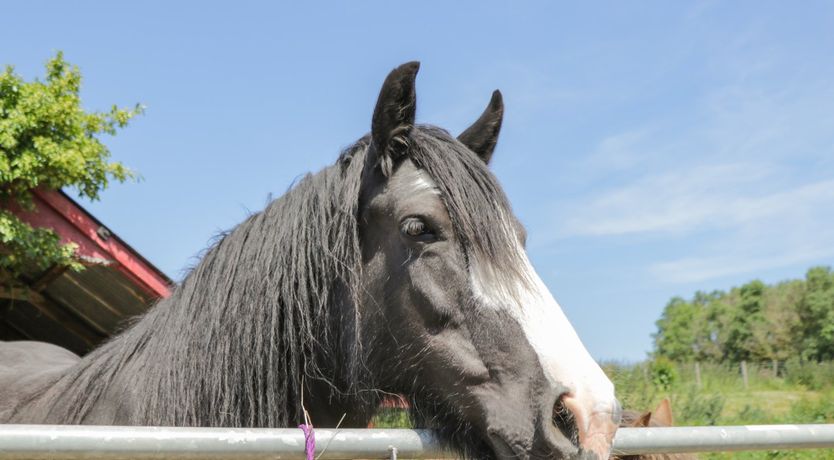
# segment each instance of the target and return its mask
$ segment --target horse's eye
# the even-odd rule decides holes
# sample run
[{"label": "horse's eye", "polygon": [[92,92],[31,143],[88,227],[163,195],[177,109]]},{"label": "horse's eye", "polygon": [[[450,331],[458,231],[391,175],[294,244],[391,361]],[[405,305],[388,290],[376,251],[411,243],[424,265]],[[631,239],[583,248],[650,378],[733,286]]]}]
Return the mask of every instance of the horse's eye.
[{"label": "horse's eye", "polygon": [[401,230],[403,234],[414,239],[425,241],[434,239],[434,234],[431,230],[426,222],[419,218],[415,217],[408,217],[402,221]]}]

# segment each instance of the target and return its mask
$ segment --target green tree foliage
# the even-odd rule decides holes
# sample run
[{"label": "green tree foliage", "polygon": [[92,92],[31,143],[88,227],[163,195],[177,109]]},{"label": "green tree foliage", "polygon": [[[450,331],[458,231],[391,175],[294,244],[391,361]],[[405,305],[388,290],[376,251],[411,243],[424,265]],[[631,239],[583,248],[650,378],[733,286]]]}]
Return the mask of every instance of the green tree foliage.
[{"label": "green tree foliage", "polygon": [[82,108],[80,99],[81,75],[78,68],[67,63],[60,52],[46,63],[46,80],[26,82],[9,66],[0,75],[0,269],[16,276],[25,270],[34,268],[43,269],[56,264],[68,265],[79,270],[81,266],[73,257],[74,249],[73,245],[61,245],[57,236],[51,230],[34,228],[19,220],[10,210],[15,208],[30,209],[32,205],[32,190],[41,187],[51,189],[74,188],[83,196],[95,201],[112,180],[122,182],[134,175],[120,162],[110,161],[110,152],[98,137],[104,134],[113,135],[128,124],[129,120],[143,110],[139,104],[130,110],[113,106],[109,112],[87,112]]},{"label": "green tree foliage", "polygon": [[709,295],[698,291],[691,301],[676,297],[667,304],[657,324],[658,330],[654,335],[655,355],[678,362],[699,361],[723,362],[756,361],[783,361],[797,357],[811,361],[834,360],[834,272],[828,267],[814,267],[808,271],[805,279],[789,281],[770,286],[755,280],[726,292],[715,291]]},{"label": "green tree foliage", "polygon": [[665,308],[660,319],[656,323],[659,331],[654,335],[656,355],[665,357],[677,362],[709,360],[721,355],[722,352],[718,343],[719,335],[722,330],[721,323],[723,319],[723,306],[719,301],[723,299],[724,293],[717,291],[707,293],[698,291],[691,302],[679,297],[672,298]]},{"label": "green tree foliage", "polygon": [[723,345],[726,356],[730,361],[738,362],[744,360],[750,360],[757,355],[757,345],[754,339],[753,330],[763,322],[762,311],[762,299],[765,287],[761,281],[756,280],[742,286],[730,294],[735,298],[731,308],[726,308],[727,320],[724,324],[726,335],[726,340]]},{"label": "green tree foliage", "polygon": [[675,384],[678,379],[678,374],[677,369],[673,362],[667,358],[662,356],[660,356],[649,363],[649,370],[652,382],[655,386],[663,391],[667,391]]},{"label": "green tree foliage", "polygon": [[834,359],[834,274],[829,267],[816,267],[807,271],[804,294],[799,303],[799,315],[801,319],[801,325],[802,345],[801,356],[807,359],[818,360],[829,360]]},{"label": "green tree foliage", "polygon": [[696,332],[693,327],[701,315],[698,306],[679,297],[675,297],[668,302],[661,317],[656,323],[659,331],[654,335],[656,351],[658,355],[678,362],[689,361],[694,358],[696,345]]},{"label": "green tree foliage", "polygon": [[757,322],[752,331],[757,351],[757,358],[772,361],[784,361],[796,355],[794,351],[799,349],[798,339],[801,335],[800,330],[799,305],[804,294],[805,284],[802,280],[794,280],[780,283],[772,287],[767,287],[764,292],[762,308],[762,321]]}]

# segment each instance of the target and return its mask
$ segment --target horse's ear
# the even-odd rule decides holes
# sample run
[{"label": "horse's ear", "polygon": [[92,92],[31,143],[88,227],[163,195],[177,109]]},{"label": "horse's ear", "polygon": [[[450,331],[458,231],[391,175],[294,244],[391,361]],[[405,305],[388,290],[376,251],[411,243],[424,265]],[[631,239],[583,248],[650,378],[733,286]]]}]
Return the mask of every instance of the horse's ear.
[{"label": "horse's ear", "polygon": [[420,66],[419,62],[414,61],[399,66],[389,73],[382,86],[375,108],[372,120],[371,134],[373,145],[372,151],[375,155],[372,161],[383,165],[383,173],[390,174],[393,161],[398,159],[404,152],[407,147],[409,133],[414,124],[416,107],[415,79]]},{"label": "horse's ear", "polygon": [[653,418],[656,422],[662,426],[668,426],[670,427],[674,425],[673,415],[670,402],[668,398],[664,398],[653,412]]},{"label": "horse's ear", "polygon": [[458,136],[458,140],[479,156],[485,163],[489,163],[495,148],[502,123],[504,107],[501,93],[497,90],[495,90],[487,107],[477,121]]},{"label": "horse's ear", "polygon": [[646,412],[642,414],[630,424],[630,427],[641,428],[645,427],[649,427],[652,415],[652,412]]}]

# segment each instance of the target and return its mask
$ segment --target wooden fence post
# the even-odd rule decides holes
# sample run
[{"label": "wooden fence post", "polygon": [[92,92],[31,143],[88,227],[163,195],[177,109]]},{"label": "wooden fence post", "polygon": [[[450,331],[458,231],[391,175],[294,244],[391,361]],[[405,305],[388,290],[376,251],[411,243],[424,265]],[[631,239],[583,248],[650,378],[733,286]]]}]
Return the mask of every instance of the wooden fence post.
[{"label": "wooden fence post", "polygon": [[742,360],[740,364],[743,383],[744,389],[747,390],[749,386],[748,381],[748,372],[747,365],[746,361]]}]

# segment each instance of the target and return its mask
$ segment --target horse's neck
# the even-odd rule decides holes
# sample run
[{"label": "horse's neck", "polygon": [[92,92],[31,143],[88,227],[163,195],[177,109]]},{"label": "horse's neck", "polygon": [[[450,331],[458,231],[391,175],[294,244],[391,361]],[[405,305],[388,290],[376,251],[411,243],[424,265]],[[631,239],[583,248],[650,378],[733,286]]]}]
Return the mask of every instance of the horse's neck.
[{"label": "horse's neck", "polygon": [[[275,344],[262,340],[253,340],[253,336],[270,337],[269,319],[240,316],[223,320],[213,317],[214,312],[183,301],[177,291],[171,298],[164,300],[130,328],[84,359],[77,369],[67,375],[67,381],[90,381],[94,378],[106,379],[107,385],[92,384],[92,392],[75,392],[75,407],[93,407],[81,422],[92,423],[205,425],[226,426],[295,426],[300,420],[304,367],[285,362],[286,342]],[[314,415],[314,423],[325,427],[345,413],[350,413],[349,424],[367,423],[365,410],[358,411],[353,398],[333,398],[330,386],[307,388],[304,403]],[[318,363],[310,362],[311,368],[318,367]]]},{"label": "horse's neck", "polygon": [[146,345],[155,339],[152,327],[155,322],[153,317],[163,313],[164,305],[160,305],[146,315],[143,319],[97,348],[72,365],[67,366],[49,381],[44,380],[44,386],[35,390],[27,412],[33,421],[28,423],[89,424],[121,424],[125,425],[143,423],[138,405],[132,401],[152,388],[159,386],[159,372],[147,372],[151,366],[167,366],[165,356],[160,356],[153,350],[148,350]]},{"label": "horse's neck", "polygon": [[27,396],[18,408],[16,417],[19,423],[41,423],[64,424],[94,423],[103,424],[130,424],[129,417],[115,416],[121,398],[107,397],[116,389],[113,384],[120,372],[121,364],[125,362],[125,348],[120,346],[118,337],[95,350],[77,362],[43,373],[24,390]]}]

